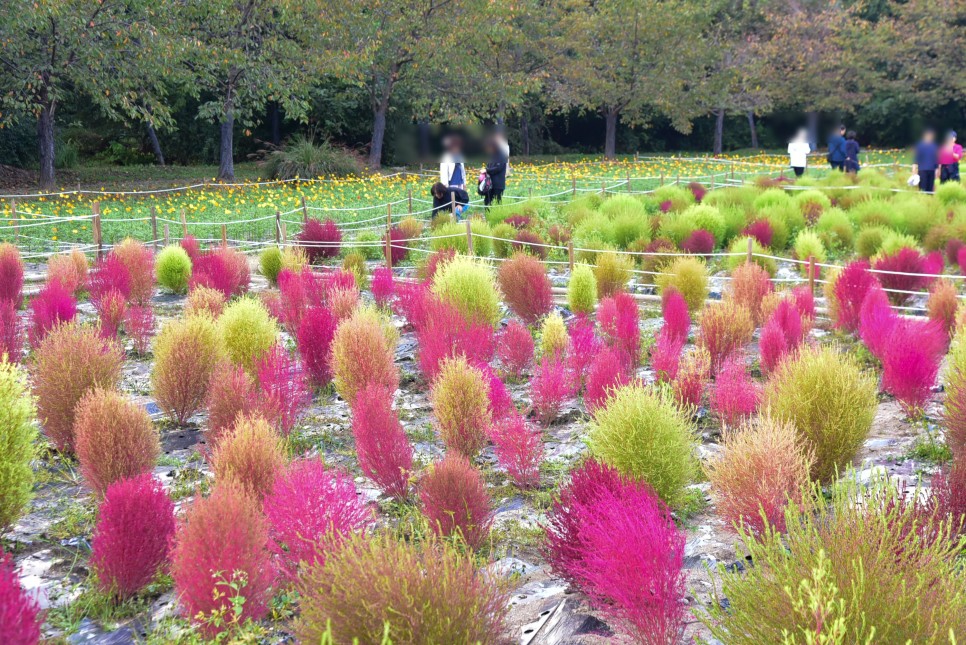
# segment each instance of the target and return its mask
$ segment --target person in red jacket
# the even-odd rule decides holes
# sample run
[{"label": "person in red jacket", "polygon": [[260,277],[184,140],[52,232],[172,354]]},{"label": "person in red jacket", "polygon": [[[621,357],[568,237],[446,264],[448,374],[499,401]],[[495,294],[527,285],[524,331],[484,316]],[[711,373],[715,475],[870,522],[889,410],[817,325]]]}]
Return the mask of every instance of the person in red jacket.
[{"label": "person in red jacket", "polygon": [[963,146],[957,143],[957,133],[951,130],[947,135],[943,146],[939,149],[938,162],[940,166],[940,182],[943,183],[950,181],[959,181],[960,177],[959,170],[959,163],[962,159],[964,154]]}]

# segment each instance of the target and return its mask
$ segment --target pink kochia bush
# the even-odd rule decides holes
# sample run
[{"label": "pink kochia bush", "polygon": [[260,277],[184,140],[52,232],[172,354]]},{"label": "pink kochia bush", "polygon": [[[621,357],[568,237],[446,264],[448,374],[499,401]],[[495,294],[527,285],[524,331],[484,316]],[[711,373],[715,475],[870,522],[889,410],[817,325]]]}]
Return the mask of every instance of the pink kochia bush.
[{"label": "pink kochia bush", "polygon": [[936,321],[919,321],[900,319],[892,327],[892,331],[886,343],[882,357],[883,372],[882,383],[883,390],[894,395],[908,416],[916,416],[922,409],[929,397],[931,389],[935,382],[945,350],[948,337],[941,323]]},{"label": "pink kochia bush", "polygon": [[297,239],[308,255],[310,263],[314,263],[321,259],[338,257],[342,239],[342,234],[335,222],[329,218],[323,222],[315,219],[308,219],[305,223],[302,231],[298,234]]},{"label": "pink kochia bush", "polygon": [[572,376],[567,372],[564,362],[554,357],[545,357],[536,370],[531,381],[530,393],[533,409],[539,421],[543,424],[548,425],[556,419],[565,400],[573,395]]},{"label": "pink kochia bush", "polygon": [[281,303],[282,317],[281,321],[293,336],[298,329],[304,312],[310,307],[323,305],[325,288],[321,277],[315,274],[308,266],[297,273],[287,269],[282,269],[277,278]]},{"label": "pink kochia bush", "polygon": [[375,522],[373,513],[360,498],[351,478],[342,472],[327,470],[321,459],[305,459],[292,462],[283,474],[278,477],[270,494],[265,498],[264,509],[268,521],[271,544],[280,573],[290,582],[295,582],[300,564],[324,563],[326,553],[340,546],[346,537],[354,533],[364,531]]},{"label": "pink kochia bush", "polygon": [[6,355],[10,362],[17,363],[21,358],[23,351],[23,342],[21,326],[16,307],[11,300],[0,300],[0,356]]},{"label": "pink kochia bush", "polygon": [[860,338],[872,354],[881,360],[884,355],[887,344],[894,328],[898,321],[898,316],[892,311],[886,293],[877,286],[869,290],[861,306],[859,332]]},{"label": "pink kochia bush", "polygon": [[412,469],[413,450],[405,434],[396,412],[392,407],[392,391],[375,383],[370,383],[361,390],[352,408],[352,427],[360,469],[386,494],[397,499],[404,499],[409,493],[409,476]]},{"label": "pink kochia bush", "polygon": [[193,260],[190,285],[191,289],[203,286],[221,292],[228,300],[234,295],[240,295],[248,290],[250,281],[250,271],[247,258],[243,253],[226,247],[220,247],[201,254],[197,259]]},{"label": "pink kochia bush", "polygon": [[520,378],[525,370],[532,366],[534,357],[534,341],[532,335],[525,325],[516,320],[511,320],[500,333],[497,340],[497,355],[506,374],[515,378]]},{"label": "pink kochia bush", "polygon": [[504,383],[492,368],[486,364],[480,366],[487,384],[491,417],[494,422],[507,418],[517,413],[516,409],[511,396]]},{"label": "pink kochia bush", "polygon": [[116,339],[119,331],[127,312],[127,302],[122,294],[117,291],[110,291],[102,296],[95,306],[99,314],[100,332],[103,337],[111,339]]},{"label": "pink kochia bush", "polygon": [[[218,483],[209,497],[196,496],[178,526],[172,558],[171,571],[176,591],[185,616],[199,623],[203,634],[209,638],[234,627],[233,596],[244,597],[239,621],[262,619],[268,612],[276,575],[270,551],[267,523],[257,503],[231,482]],[[217,614],[222,617],[223,621],[213,620]],[[237,591],[231,588],[229,584],[236,584]]]},{"label": "pink kochia bush", "polygon": [[16,307],[20,306],[22,297],[23,273],[23,265],[19,251],[16,246],[9,243],[0,243],[0,301],[9,301]]},{"label": "pink kochia bush", "polygon": [[472,548],[478,548],[489,533],[493,517],[491,509],[492,501],[486,490],[481,473],[465,457],[451,452],[441,461],[434,464],[420,482],[419,494],[423,510],[433,530],[440,535],[459,535]]},{"label": "pink kochia bush", "polygon": [[697,229],[690,233],[680,244],[682,250],[689,254],[704,255],[711,253],[714,249],[715,245],[715,239],[712,233],[703,229]]},{"label": "pink kochia bush", "polygon": [[36,600],[21,587],[20,578],[12,558],[9,554],[0,551],[0,624],[3,634],[3,642],[7,645],[35,645],[40,641],[43,616],[39,605]]},{"label": "pink kochia bush", "polygon": [[625,365],[620,356],[613,348],[603,348],[595,357],[590,366],[586,381],[586,388],[584,399],[588,412],[593,412],[604,404],[612,391],[629,382],[630,378]]},{"label": "pink kochia bush", "polygon": [[598,321],[604,334],[605,339],[609,345],[615,348],[621,353],[629,368],[637,365],[640,349],[639,311],[635,300],[628,294],[621,292],[601,300],[598,310]]},{"label": "pink kochia bush", "polygon": [[725,359],[717,375],[714,387],[711,394],[711,407],[726,426],[732,426],[742,419],[754,413],[758,406],[761,398],[761,385],[755,382],[748,373],[742,357],[738,355],[733,355]]},{"label": "pink kochia bush", "polygon": [[428,382],[434,380],[444,360],[458,356],[465,356],[470,363],[487,364],[493,355],[494,347],[493,330],[491,326],[483,323],[475,323],[468,320],[452,305],[434,297],[428,304],[427,315],[421,327],[417,328],[417,337],[419,345],[419,365]]},{"label": "pink kochia bush", "polygon": [[933,276],[941,273],[943,269],[943,261],[942,254],[938,251],[924,256],[914,249],[905,247],[892,254],[879,258],[874,265],[879,281],[885,289],[892,290],[888,292],[890,300],[897,305],[902,305],[911,297],[911,293],[901,293],[921,291],[928,288],[934,280]]},{"label": "pink kochia bush", "polygon": [[148,473],[133,478],[119,480],[109,486],[104,500],[100,506],[92,540],[91,569],[96,572],[98,585],[102,591],[123,599],[131,597],[151,582],[161,567],[167,562],[176,526],[173,503],[161,484]]},{"label": "pink kochia bush", "polygon": [[685,624],[686,610],[680,599],[684,593],[683,565],[685,536],[675,525],[668,509],[646,484],[623,478],[613,469],[592,460],[575,470],[548,515],[546,556],[555,572],[580,587],[598,609],[636,643],[675,643],[680,638]]},{"label": "pink kochia bush", "polygon": [[686,302],[683,296],[677,289],[669,288],[664,294],[662,300],[662,314],[664,322],[661,332],[675,339],[681,339],[686,341],[690,330],[691,320]]},{"label": "pink kochia bush", "polygon": [[257,377],[262,397],[262,408],[268,419],[283,436],[287,436],[310,405],[312,397],[307,384],[306,373],[301,362],[281,345],[277,344],[264,354],[257,364]]},{"label": "pink kochia bush", "polygon": [[296,344],[311,383],[318,388],[325,387],[332,379],[332,371],[330,363],[330,350],[337,326],[337,322],[331,312],[323,306],[312,306],[307,309],[302,316],[297,329]]},{"label": "pink kochia bush", "polygon": [[493,425],[488,434],[493,443],[498,463],[506,470],[508,474],[519,487],[528,488],[536,486],[539,482],[539,469],[543,454],[542,432],[537,428],[528,426],[524,418],[514,413]]},{"label": "pink kochia bush", "polygon": [[154,319],[153,308],[149,305],[142,306],[132,306],[128,308],[125,316],[124,325],[127,335],[133,340],[135,351],[140,355],[146,355],[149,349],[154,330]]},{"label": "pink kochia bush", "polygon": [[378,267],[373,271],[373,275],[371,283],[371,290],[376,303],[381,307],[388,307],[392,300],[394,293],[394,279],[392,270],[386,267]]},{"label": "pink kochia bush", "polygon": [[669,334],[666,334],[661,330],[651,351],[651,358],[652,368],[655,372],[658,382],[671,382],[675,380],[678,374],[683,349],[686,339],[676,338]]},{"label": "pink kochia bush", "polygon": [[59,283],[52,283],[47,285],[29,302],[31,326],[29,333],[31,347],[36,348],[56,325],[71,321],[75,318],[77,311],[76,301],[71,293]]},{"label": "pink kochia bush", "polygon": [[859,327],[861,309],[867,293],[877,282],[876,278],[869,270],[870,266],[868,262],[860,260],[850,263],[843,269],[834,282],[833,291],[834,302],[830,308],[834,323],[836,328],[851,332],[857,331]]},{"label": "pink kochia bush", "polygon": [[760,335],[759,344],[762,371],[766,374],[771,373],[785,357],[792,353],[800,346],[804,339],[804,333],[801,315],[793,302],[783,298],[779,303],[766,323]]},{"label": "pink kochia bush", "polygon": [[602,350],[603,344],[596,334],[592,320],[585,315],[579,314],[568,330],[568,346],[565,354],[567,366],[573,377],[575,390],[583,384],[588,368]]}]

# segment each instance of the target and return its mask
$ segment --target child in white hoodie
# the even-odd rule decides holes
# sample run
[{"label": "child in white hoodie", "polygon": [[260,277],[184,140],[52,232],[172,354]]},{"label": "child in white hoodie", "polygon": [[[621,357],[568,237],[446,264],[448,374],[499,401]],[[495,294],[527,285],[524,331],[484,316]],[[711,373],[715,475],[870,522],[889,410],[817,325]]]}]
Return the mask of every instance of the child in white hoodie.
[{"label": "child in white hoodie", "polygon": [[797,178],[803,175],[807,165],[807,156],[811,151],[808,141],[808,135],[807,130],[803,129],[798,132],[795,138],[790,141],[787,149],[790,159],[790,164]]}]

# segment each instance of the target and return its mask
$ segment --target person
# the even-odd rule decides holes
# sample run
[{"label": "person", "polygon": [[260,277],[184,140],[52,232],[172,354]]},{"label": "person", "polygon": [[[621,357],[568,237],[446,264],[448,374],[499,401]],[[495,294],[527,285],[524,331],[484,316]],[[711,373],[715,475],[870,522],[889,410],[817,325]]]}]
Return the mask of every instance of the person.
[{"label": "person", "polygon": [[940,182],[945,183],[949,181],[960,181],[959,164],[964,155],[963,146],[957,143],[957,133],[951,130],[947,135],[944,144],[938,154],[938,161],[940,168]]},{"label": "person", "polygon": [[480,193],[484,198],[484,206],[490,206],[493,202],[502,203],[502,197],[506,184],[507,157],[495,138],[491,138],[487,143],[487,151],[489,155],[489,160],[486,164],[481,175],[481,188]]},{"label": "person", "polygon": [[831,169],[836,170],[844,170],[844,164],[846,157],[845,147],[846,143],[845,136],[846,128],[842,124],[837,130],[833,132],[828,141],[828,159]]},{"label": "person", "polygon": [[466,190],[458,187],[449,187],[440,182],[436,182],[431,188],[431,194],[433,198],[433,208],[432,215],[435,216],[442,213],[454,213],[457,221],[461,220],[469,206],[469,196]]},{"label": "person", "polygon": [[465,163],[462,153],[462,140],[456,135],[450,135],[443,140],[444,153],[440,163],[440,182],[446,187],[458,188],[465,191],[466,187],[466,174]]},{"label": "person", "polygon": [[790,164],[797,178],[804,174],[807,164],[807,155],[812,151],[808,142],[808,134],[807,130],[803,128],[797,134],[788,144],[788,153],[790,160]]},{"label": "person", "polygon": [[857,136],[855,131],[849,131],[846,136],[845,150],[846,156],[844,164],[844,171],[851,173],[857,173],[860,168],[859,162],[860,146],[857,140]]},{"label": "person", "polygon": [[511,174],[510,160],[510,146],[504,132],[501,130],[497,132],[495,139],[496,143],[506,158],[506,174],[507,176]]},{"label": "person", "polygon": [[934,191],[936,177],[938,165],[938,148],[935,142],[935,131],[928,128],[923,134],[920,142],[916,145],[914,155],[913,174],[918,174],[920,191],[930,193]]}]

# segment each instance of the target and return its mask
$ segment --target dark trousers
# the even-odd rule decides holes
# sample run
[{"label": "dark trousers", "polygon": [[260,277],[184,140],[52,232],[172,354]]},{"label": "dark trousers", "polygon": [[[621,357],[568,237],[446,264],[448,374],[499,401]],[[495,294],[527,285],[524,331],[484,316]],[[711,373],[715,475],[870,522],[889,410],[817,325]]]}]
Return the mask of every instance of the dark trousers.
[{"label": "dark trousers", "polygon": [[502,189],[500,190],[492,190],[488,192],[484,195],[484,206],[490,206],[494,201],[498,204],[502,204],[502,197],[504,190]]},{"label": "dark trousers", "polygon": [[935,187],[936,172],[934,168],[930,170],[920,170],[919,175],[920,179],[919,188],[921,192],[933,192]]},{"label": "dark trousers", "polygon": [[829,163],[832,170],[844,171],[844,161],[831,161],[830,159]]},{"label": "dark trousers", "polygon": [[800,177],[804,174],[805,168],[806,167],[794,167],[793,165],[792,170],[793,170],[796,177]]},{"label": "dark trousers", "polygon": [[949,181],[959,181],[960,177],[959,166],[958,162],[953,164],[946,164],[941,167],[940,178],[940,183],[945,183]]}]

